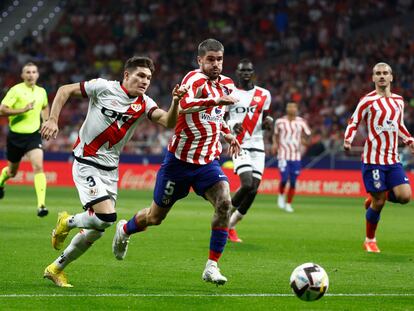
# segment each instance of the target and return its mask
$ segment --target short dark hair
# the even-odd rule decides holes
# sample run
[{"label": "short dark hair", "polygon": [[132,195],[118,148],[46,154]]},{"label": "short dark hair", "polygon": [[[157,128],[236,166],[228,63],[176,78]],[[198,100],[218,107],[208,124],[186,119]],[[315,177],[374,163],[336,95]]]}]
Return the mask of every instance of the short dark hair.
[{"label": "short dark hair", "polygon": [[33,66],[37,67],[38,66],[34,63],[32,62],[28,62],[24,64],[22,68],[22,72],[24,68],[29,66]]},{"label": "short dark hair", "polygon": [[153,61],[149,57],[141,56],[133,56],[126,61],[124,67],[124,71],[128,71],[130,72],[134,70],[138,67],[142,67],[150,69],[151,73],[153,73],[155,69],[155,67]]},{"label": "short dark hair", "polygon": [[239,63],[240,64],[249,64],[249,63],[253,64],[251,60],[247,58],[244,58],[240,60]]},{"label": "short dark hair", "polygon": [[245,58],[241,59],[238,63],[237,67],[238,69],[239,65],[243,65],[252,64],[253,69],[254,71],[254,66],[252,61],[251,60],[247,58]]},{"label": "short dark hair", "polygon": [[198,47],[198,56],[203,56],[209,51],[213,51],[217,52],[220,51],[224,52],[224,48],[223,44],[219,41],[215,39],[210,38],[201,42]]}]

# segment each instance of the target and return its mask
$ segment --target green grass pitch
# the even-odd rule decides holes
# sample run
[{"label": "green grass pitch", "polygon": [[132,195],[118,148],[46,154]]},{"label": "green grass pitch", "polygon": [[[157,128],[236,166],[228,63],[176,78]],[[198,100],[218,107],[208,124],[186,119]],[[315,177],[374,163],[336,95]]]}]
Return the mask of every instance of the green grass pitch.
[{"label": "green grass pitch", "polygon": [[[381,254],[367,254],[361,249],[365,233],[363,199],[348,198],[296,197],[294,202],[295,214],[286,214],[275,206],[275,196],[259,195],[245,220],[238,227],[239,235],[245,241],[240,244],[228,244],[220,263],[223,274],[230,280],[225,286],[219,287],[202,282],[201,276],[208,251],[212,208],[207,202],[193,194],[177,203],[161,226],[151,228],[132,237],[127,258],[123,261],[114,260],[111,249],[114,226],[85,254],[66,269],[69,280],[75,287],[67,289],[57,288],[48,280],[41,279],[44,268],[59,255],[50,245],[50,233],[55,224],[58,211],[66,210],[72,214],[81,210],[76,190],[71,188],[48,188],[47,200],[50,215],[40,220],[35,214],[35,193],[31,187],[7,186],[5,198],[0,201],[0,310],[298,310],[414,310],[414,204],[403,206],[388,204],[383,212],[377,236]],[[292,295],[289,285],[289,275],[296,266],[306,262],[315,262],[324,267],[330,278],[329,294],[315,302],[303,302]],[[152,197],[151,191],[120,191],[117,207],[118,219],[131,217],[135,211],[148,205]]]}]

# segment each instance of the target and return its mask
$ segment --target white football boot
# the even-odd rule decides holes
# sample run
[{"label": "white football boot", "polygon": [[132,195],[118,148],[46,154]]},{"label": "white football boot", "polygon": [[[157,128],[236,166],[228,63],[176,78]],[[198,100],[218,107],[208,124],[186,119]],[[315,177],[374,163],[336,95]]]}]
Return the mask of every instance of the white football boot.
[{"label": "white football boot", "polygon": [[290,213],[294,212],[294,210],[291,205],[292,204],[288,203],[285,205],[285,211]]},{"label": "white football boot", "polygon": [[126,220],[120,220],[117,225],[115,233],[112,244],[112,249],[113,253],[118,260],[123,260],[125,257],[127,252],[129,240],[130,240],[130,236],[125,233],[123,227],[127,222]]},{"label": "white football boot", "polygon": [[217,285],[223,285],[227,282],[227,278],[220,273],[220,270],[217,265],[217,262],[210,260],[208,260],[206,266],[202,275],[202,278],[204,281],[213,283]]},{"label": "white football boot", "polygon": [[285,195],[283,194],[279,194],[278,199],[278,207],[281,209],[285,209],[286,202],[285,201]]}]

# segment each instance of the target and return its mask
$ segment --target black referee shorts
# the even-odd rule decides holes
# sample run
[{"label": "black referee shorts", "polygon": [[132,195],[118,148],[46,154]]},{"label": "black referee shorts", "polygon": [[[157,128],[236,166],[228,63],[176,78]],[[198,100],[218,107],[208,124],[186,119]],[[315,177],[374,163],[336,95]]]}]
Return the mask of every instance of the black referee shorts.
[{"label": "black referee shorts", "polygon": [[31,150],[39,148],[42,149],[42,143],[41,136],[39,131],[29,134],[22,134],[9,131],[7,138],[7,160],[13,163],[20,162],[25,153]]}]

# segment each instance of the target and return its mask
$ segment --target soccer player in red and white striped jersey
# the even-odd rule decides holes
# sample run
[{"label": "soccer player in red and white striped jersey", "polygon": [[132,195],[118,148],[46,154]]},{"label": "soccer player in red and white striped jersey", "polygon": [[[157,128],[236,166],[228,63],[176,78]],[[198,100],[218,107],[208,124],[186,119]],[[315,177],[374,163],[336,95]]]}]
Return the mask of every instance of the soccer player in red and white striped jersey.
[{"label": "soccer player in red and white striped jersey", "polygon": [[230,132],[223,118],[225,111],[224,106],[235,103],[235,99],[229,95],[235,87],[232,79],[220,74],[221,70],[217,67],[210,72],[215,78],[211,78],[206,70],[202,68],[191,71],[182,79],[182,84],[188,88],[188,92],[180,102],[180,114],[175,128],[175,132],[168,146],[168,151],[174,154],[176,158],[188,163],[199,164],[204,165],[212,162],[221,154],[222,148],[220,141],[220,133],[229,134]]},{"label": "soccer player in red and white striped jersey", "polygon": [[168,152],[158,172],[154,192],[153,201],[150,207],[140,211],[127,222],[122,220],[118,225],[113,244],[113,249],[117,259],[123,259],[126,255],[128,235],[145,230],[148,226],[159,225],[166,216],[175,202],[187,196],[191,187],[199,195],[210,201],[215,208],[215,212],[212,220],[209,256],[202,277],[205,281],[221,285],[227,281],[218,268],[217,263],[224,249],[228,235],[229,216],[231,207],[231,200],[228,179],[221,169],[218,159],[222,149],[219,139],[221,132],[230,147],[230,155],[238,154],[240,150],[240,145],[237,140],[230,132],[223,118],[225,111],[224,106],[233,104],[238,101],[230,95],[233,84],[231,79],[221,75],[223,61],[224,47],[220,42],[214,39],[207,39],[198,46],[198,59],[199,69],[190,72],[183,78],[182,85],[188,90],[180,101],[179,115],[174,134],[168,146]]},{"label": "soccer player in red and white striped jersey", "polygon": [[404,101],[402,97],[391,92],[391,84],[393,80],[392,69],[388,64],[382,62],[374,65],[372,79],[375,85],[375,90],[361,98],[346,128],[344,140],[344,149],[349,151],[361,120],[366,124],[368,133],[362,156],[362,174],[366,190],[371,196],[365,201],[366,213],[366,238],[364,244],[364,249],[369,252],[380,252],[376,243],[375,234],[381,211],[387,199],[392,202],[404,204],[409,203],[411,196],[411,190],[408,179],[404,172],[398,153],[398,138],[402,139],[403,143],[409,146],[410,150],[414,155],[414,141],[404,124]]},{"label": "soccer player in red and white striped jersey", "polygon": [[[278,207],[288,212],[293,212],[292,203],[295,192],[296,180],[300,173],[301,165],[301,146],[307,144],[307,139],[311,134],[310,129],[304,119],[298,116],[297,115],[298,108],[296,102],[289,102],[286,108],[287,115],[277,119],[275,123],[272,148],[273,153],[277,153],[278,165],[281,175],[281,180],[279,186]],[[288,180],[290,184],[286,200],[284,192]],[[302,136],[302,133],[305,133],[306,137]]]}]

